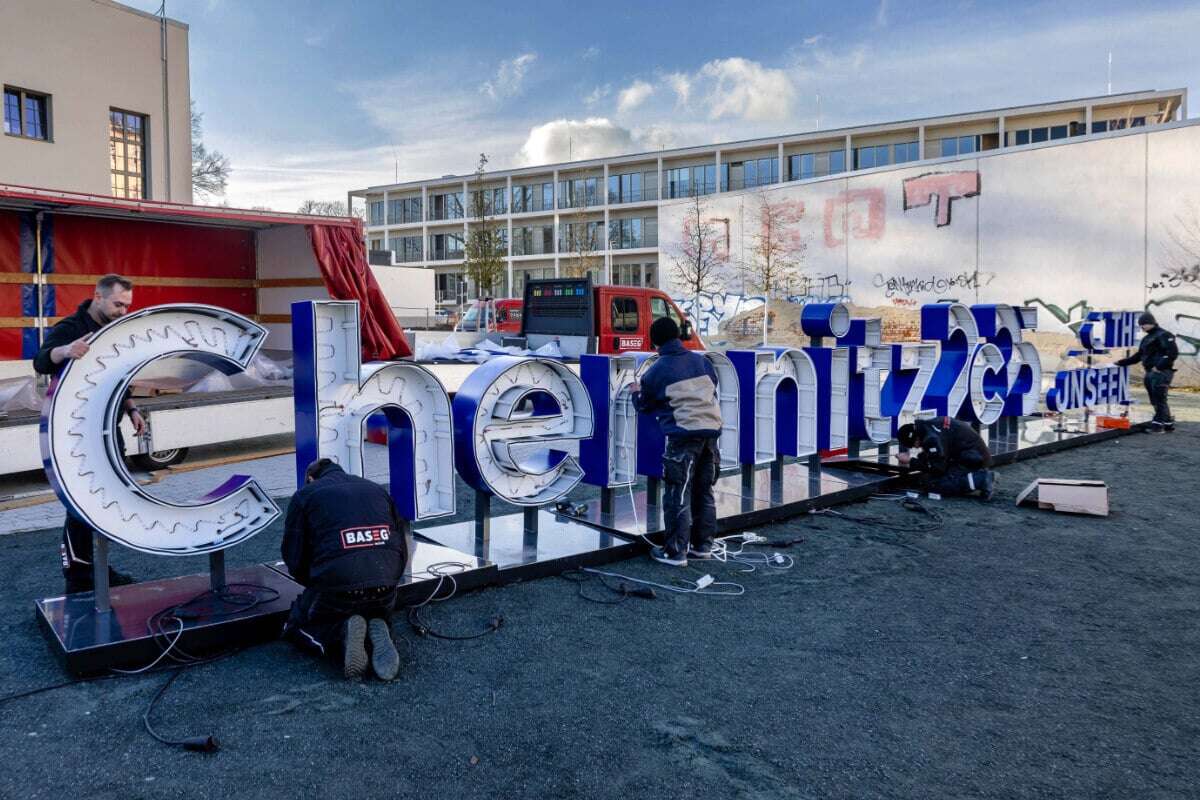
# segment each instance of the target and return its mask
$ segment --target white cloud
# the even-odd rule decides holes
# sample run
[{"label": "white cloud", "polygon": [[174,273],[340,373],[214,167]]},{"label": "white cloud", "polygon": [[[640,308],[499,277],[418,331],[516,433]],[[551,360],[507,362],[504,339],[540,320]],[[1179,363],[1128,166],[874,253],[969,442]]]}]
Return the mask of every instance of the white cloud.
[{"label": "white cloud", "polygon": [[480,91],[493,99],[501,99],[514,96],[520,92],[528,69],[537,59],[537,54],[531,52],[521,54],[513,58],[501,62],[494,78],[481,84]]},{"label": "white cloud", "polygon": [[687,106],[690,98],[692,80],[687,74],[680,72],[676,72],[666,75],[664,79],[667,84],[676,95],[678,106]]},{"label": "white cloud", "polygon": [[876,27],[883,27],[887,25],[888,20],[889,0],[880,0],[876,15],[875,21]]},{"label": "white cloud", "polygon": [[619,92],[618,99],[617,113],[625,114],[635,109],[644,103],[655,91],[654,87],[645,81],[639,79],[634,81],[631,85]]},{"label": "white cloud", "polygon": [[517,157],[520,164],[535,165],[602,157],[631,152],[636,149],[634,138],[629,130],[617,125],[605,118],[588,118],[583,120],[565,119],[554,120],[532,128]]},{"label": "white cloud", "polygon": [[822,40],[826,38],[824,34],[817,34],[803,38],[803,45],[810,47],[819,44]]},{"label": "white cloud", "polygon": [[732,117],[752,121],[786,120],[791,114],[795,91],[790,77],[785,70],[768,68],[757,62],[742,58],[735,57],[710,61],[702,67],[698,74],[711,82],[706,102],[711,120]]},{"label": "white cloud", "polygon": [[611,84],[606,84],[603,86],[597,86],[589,93],[584,98],[584,104],[590,107],[595,105],[607,97],[611,94]]},{"label": "white cloud", "polygon": [[598,46],[593,45],[588,47],[582,52],[581,57],[584,60],[594,60],[600,55],[601,51]]}]

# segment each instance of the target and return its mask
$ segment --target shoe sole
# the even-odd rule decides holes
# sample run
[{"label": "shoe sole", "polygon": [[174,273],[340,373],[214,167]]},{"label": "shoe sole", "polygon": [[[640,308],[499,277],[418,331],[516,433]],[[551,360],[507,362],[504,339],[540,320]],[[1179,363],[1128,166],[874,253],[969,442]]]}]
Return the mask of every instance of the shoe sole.
[{"label": "shoe sole", "polygon": [[365,642],[367,631],[367,623],[363,617],[356,615],[349,618],[346,623],[346,637],[344,645],[343,673],[345,678],[350,679],[361,678],[365,673],[369,662],[365,646]]},{"label": "shoe sole", "polygon": [[390,627],[386,621],[380,618],[369,620],[368,627],[368,634],[372,649],[371,666],[377,677],[385,681],[391,681],[398,675],[400,664],[400,659],[391,635]]},{"label": "shoe sole", "polygon": [[652,554],[651,557],[656,562],[671,566],[682,567],[687,567],[687,559],[678,560],[674,560],[656,556]]},{"label": "shoe sole", "polygon": [[689,549],[688,554],[688,559],[709,560],[715,558],[711,552],[696,552]]}]

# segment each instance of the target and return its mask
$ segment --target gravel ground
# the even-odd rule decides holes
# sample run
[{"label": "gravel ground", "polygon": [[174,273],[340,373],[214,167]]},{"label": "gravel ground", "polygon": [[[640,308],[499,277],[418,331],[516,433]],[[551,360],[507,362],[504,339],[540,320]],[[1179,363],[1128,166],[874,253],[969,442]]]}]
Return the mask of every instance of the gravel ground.
[{"label": "gravel ground", "polygon": [[[400,797],[1039,798],[1194,798],[1200,781],[1200,658],[1197,518],[1200,424],[1186,423],[1175,434],[1133,436],[1003,468],[997,501],[948,500],[936,505],[946,524],[934,531],[916,531],[920,517],[885,499],[843,508],[844,514],[877,519],[874,525],[821,514],[758,530],[773,539],[804,539],[784,551],[797,559],[793,570],[740,575],[732,565],[712,565],[713,575],[745,585],[741,598],[673,596],[606,606],[583,602],[570,582],[552,578],[477,592],[431,608],[428,621],[448,632],[472,632],[497,613],[507,620],[498,634],[463,643],[418,638],[397,621],[406,661],[400,681],[352,684],[278,641],[184,673],[156,710],[157,725],[169,736],[216,734],[224,749],[213,755],[178,752],[154,743],[142,730],[139,715],[165,676],[123,678],[71,686],[0,705],[1,797]],[[33,621],[32,598],[57,586],[57,531],[0,536],[0,695],[65,680]],[[1111,486],[1109,519],[1073,517],[1011,506],[1018,489],[1035,476],[1100,478]],[[119,552],[117,562],[147,578],[205,566]],[[269,559],[278,543],[277,528],[232,551],[231,562]],[[640,557],[611,568],[660,581],[677,574]]]}]

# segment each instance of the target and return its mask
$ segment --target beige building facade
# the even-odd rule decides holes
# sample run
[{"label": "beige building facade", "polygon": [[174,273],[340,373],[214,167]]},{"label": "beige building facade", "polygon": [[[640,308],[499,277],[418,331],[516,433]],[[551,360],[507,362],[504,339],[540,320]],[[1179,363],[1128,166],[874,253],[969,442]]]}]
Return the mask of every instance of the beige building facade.
[{"label": "beige building facade", "polygon": [[[1109,131],[1158,125],[1186,118],[1187,90],[1134,92],[767,138],[485,173],[482,201],[504,236],[507,273],[499,294],[521,297],[525,280],[589,272],[597,283],[663,286],[658,224],[660,204],[677,198],[720,194],[889,166],[1105,134]],[[475,175],[456,175],[350,191],[348,199],[366,200],[368,248],[391,251],[393,263],[434,269],[438,303],[455,307],[478,295],[464,276],[463,256],[474,207]]]},{"label": "beige building facade", "polygon": [[178,21],[156,17],[107,0],[3,0],[0,16],[0,79],[4,92],[4,127],[0,142],[0,182],[129,198],[190,203],[192,199],[188,26]]}]

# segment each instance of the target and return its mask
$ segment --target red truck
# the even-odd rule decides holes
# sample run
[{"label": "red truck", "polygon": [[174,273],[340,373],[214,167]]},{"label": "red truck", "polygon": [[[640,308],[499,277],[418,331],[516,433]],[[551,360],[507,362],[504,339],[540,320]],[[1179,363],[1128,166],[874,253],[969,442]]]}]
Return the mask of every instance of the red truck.
[{"label": "red truck", "polygon": [[613,285],[592,286],[589,278],[559,278],[526,281],[523,300],[512,299],[477,301],[465,314],[459,329],[477,331],[481,319],[485,321],[485,329],[500,334],[504,343],[518,344],[534,349],[557,339],[565,357],[572,358],[584,353],[615,354],[623,351],[650,351],[649,328],[655,319],[669,315],[681,326],[685,347],[695,350],[705,349],[699,337],[692,333],[690,324],[667,294],[654,288]]}]

